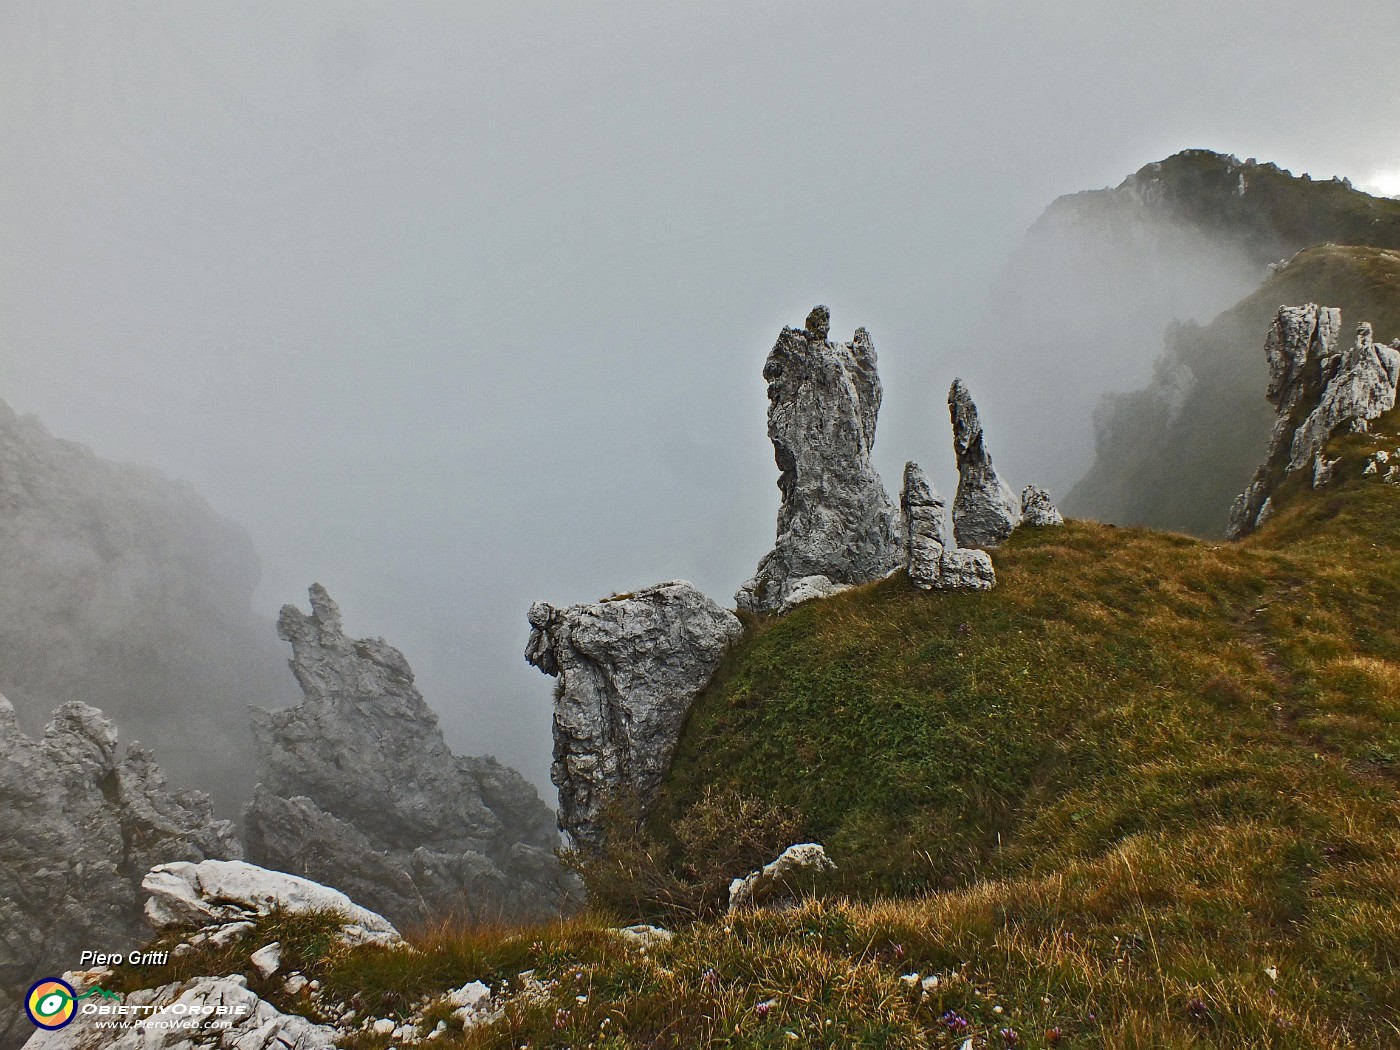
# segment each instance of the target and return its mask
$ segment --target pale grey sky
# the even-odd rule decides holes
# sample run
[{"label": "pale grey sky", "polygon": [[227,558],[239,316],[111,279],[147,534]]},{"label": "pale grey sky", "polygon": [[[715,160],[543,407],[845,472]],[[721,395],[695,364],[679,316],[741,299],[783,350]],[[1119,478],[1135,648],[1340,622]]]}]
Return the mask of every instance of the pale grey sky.
[{"label": "pale grey sky", "polygon": [[955,372],[970,378],[997,448],[1034,467],[1056,456],[1054,444],[1015,433],[1015,406],[997,397],[997,330],[978,326],[987,290],[1033,218],[1057,194],[1106,185],[1180,148],[1205,146],[1400,193],[1399,4],[1375,2],[970,3],[371,3],[0,2],[0,397],[105,455],[150,464],[195,483],[217,508],[248,528],[266,564],[259,604],[269,613],[319,579],[340,600],[351,631],[385,636],[405,651],[459,751],[494,752],[543,783],[548,764],[550,684],[521,660],[530,600],[577,601],[671,577],[689,578],[725,603],[771,543],[777,498],[760,369],[778,329],[825,301],[843,339],[859,324],[872,330],[887,393],[877,454],[891,486],[905,458],[921,459],[946,491],[953,480],[944,394]]}]

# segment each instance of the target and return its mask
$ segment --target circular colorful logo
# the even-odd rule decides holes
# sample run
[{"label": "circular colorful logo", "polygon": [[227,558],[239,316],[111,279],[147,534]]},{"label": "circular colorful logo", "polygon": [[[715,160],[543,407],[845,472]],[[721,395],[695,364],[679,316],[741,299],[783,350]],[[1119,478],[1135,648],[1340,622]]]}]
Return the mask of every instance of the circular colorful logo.
[{"label": "circular colorful logo", "polygon": [[51,1030],[62,1028],[71,1022],[75,1013],[76,993],[70,985],[58,978],[47,978],[37,982],[30,988],[25,1002],[26,1012],[32,1023],[41,1028]]}]

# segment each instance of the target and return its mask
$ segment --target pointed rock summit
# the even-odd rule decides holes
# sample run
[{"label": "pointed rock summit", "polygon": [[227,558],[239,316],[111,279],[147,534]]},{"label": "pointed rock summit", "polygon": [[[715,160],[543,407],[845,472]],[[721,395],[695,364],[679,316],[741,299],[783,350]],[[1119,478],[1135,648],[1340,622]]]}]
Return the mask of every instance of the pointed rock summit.
[{"label": "pointed rock summit", "polygon": [[825,305],[812,309],[803,329],[784,328],[766,361],[763,375],[768,384],[768,431],[780,475],[778,483],[781,494],[774,549],[762,559],[755,574],[735,595],[740,610],[769,613],[783,608],[795,592],[811,596],[878,579],[892,572],[901,562],[896,511],[871,460],[882,393],[873,343],[864,328],[857,329],[849,344],[829,341],[830,315]]},{"label": "pointed rock summit", "polygon": [[961,379],[955,379],[950,389],[948,401],[954,438],[954,447],[959,473],[959,482],[953,506],[953,527],[957,545],[964,548],[992,549],[1004,542],[1021,522],[1020,503],[1012,490],[997,474],[985,445],[985,437],[977,408]]},{"label": "pointed rock summit", "polygon": [[633,593],[561,608],[540,601],[530,607],[529,620],[532,629],[525,654],[527,662],[559,680],[554,713],[554,759],[551,777],[560,790],[559,824],[580,846],[603,846],[603,812],[612,800],[645,808],[655,799],[692,702],[710,679],[726,649],[743,633],[739,620],[685,581],[670,581]]},{"label": "pointed rock summit", "polygon": [[1395,407],[1400,373],[1400,340],[1389,346],[1375,343],[1370,323],[1358,324],[1353,346],[1344,352],[1337,349],[1342,320],[1340,309],[1312,304],[1279,307],[1263,347],[1271,375],[1265,397],[1277,410],[1266,457],[1232,507],[1225,535],[1233,539],[1243,538],[1263,523],[1273,511],[1272,493],[1287,475],[1302,469],[1310,469],[1313,488],[1330,481],[1336,461],[1327,461],[1322,453],[1333,433],[1366,432],[1370,421]]},{"label": "pointed rock summit", "polygon": [[455,756],[445,744],[437,717],[414,685],[414,674],[401,652],[381,639],[351,639],[345,635],[337,605],[318,583],[310,588],[310,615],[288,604],[281,611],[277,631],[292,647],[291,667],[305,695],[302,703],[277,711],[252,710],[253,734],[262,762],[260,782],[245,813],[250,859],[264,866],[302,875],[345,892],[397,922],[410,923],[431,914],[463,914],[478,918],[537,918],[558,910],[562,878],[552,851],[558,840],[552,813],[522,776],[492,759]]}]

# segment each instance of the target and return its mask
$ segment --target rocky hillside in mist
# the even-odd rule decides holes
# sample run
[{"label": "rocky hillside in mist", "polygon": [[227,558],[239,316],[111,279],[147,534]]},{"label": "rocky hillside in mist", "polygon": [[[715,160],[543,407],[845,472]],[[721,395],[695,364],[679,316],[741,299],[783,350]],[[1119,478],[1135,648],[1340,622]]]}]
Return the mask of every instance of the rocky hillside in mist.
[{"label": "rocky hillside in mist", "polygon": [[23,726],[35,732],[59,702],[92,703],[117,720],[125,735],[159,747],[165,767],[176,783],[208,790],[223,814],[233,817],[252,789],[252,743],[247,724],[248,703],[289,700],[294,691],[270,621],[253,613],[250,602],[261,568],[246,533],[219,515],[189,486],[147,469],[101,459],[86,447],[51,436],[35,417],[18,415],[0,402],[0,691],[12,700]]},{"label": "rocky hillside in mist", "polygon": [[1400,336],[1400,251],[1329,245],[1304,250],[1243,300],[1205,325],[1181,324],[1169,329],[1166,350],[1155,364],[1152,382],[1142,391],[1106,397],[1097,418],[1098,455],[1090,470],[1065,499],[1066,506],[1086,515],[1121,524],[1147,524],[1209,537],[1224,534],[1230,501],[1243,489],[1265,452],[1274,411],[1261,394],[1269,374],[1258,341],[1280,303],[1320,302],[1338,305],[1344,318],[1369,319],[1380,342]]},{"label": "rocky hillside in mist", "polygon": [[[1104,420],[1098,431],[1114,427],[1111,407],[1101,413],[1099,399],[1105,391],[1131,391],[1146,386],[1171,326],[1189,321],[1204,324],[1257,290],[1273,265],[1306,248],[1326,243],[1400,249],[1400,201],[1372,197],[1339,180],[1316,181],[1267,164],[1203,150],[1189,150],[1144,167],[1113,188],[1072,194],[1055,200],[1034,225],[992,294],[983,330],[998,333],[996,343],[972,348],[985,379],[998,384],[997,400],[1016,412],[1026,433],[1053,435],[1057,462],[1047,465],[1030,445],[1007,458],[1014,469],[1033,467],[1055,488],[1066,491],[1087,472],[1097,453],[1095,415]],[[1065,507],[1077,514],[1116,521],[1117,496],[1094,485],[1081,486]],[[1255,401],[1263,373],[1253,355],[1254,335],[1234,349],[1255,368],[1249,384],[1234,388],[1237,403],[1259,416]]]},{"label": "rocky hillside in mist", "polygon": [[[526,659],[556,678],[556,775],[592,912],[521,929],[443,923],[401,932],[325,888],[233,862],[178,863],[146,875],[147,913],[170,960],[72,976],[173,1016],[181,1004],[240,1003],[224,1044],[245,1048],[517,1048],[862,1047],[961,1050],[1121,1047],[1355,1050],[1392,1046],[1400,1013],[1400,629],[1393,612],[1400,589],[1400,347],[1376,344],[1364,319],[1311,303],[1278,309],[1254,339],[1275,414],[1268,454],[1238,505],[1249,535],[1238,543],[1062,519],[1034,485],[1017,500],[990,458],[988,435],[964,384],[955,382],[946,406],[960,473],[952,511],[917,465],[907,467],[897,512],[870,460],[880,391],[870,335],[832,342],[824,309],[783,333],[768,360],[769,420],[783,499],[774,545],[729,612],[680,580],[565,608],[535,603]],[[313,616],[284,614],[284,634],[329,637],[331,654],[307,652],[302,682],[396,675],[402,658],[382,644],[342,641],[329,600],[313,592]],[[29,1050],[81,1050],[105,1044],[89,1017],[68,1031],[36,1037]]]}]

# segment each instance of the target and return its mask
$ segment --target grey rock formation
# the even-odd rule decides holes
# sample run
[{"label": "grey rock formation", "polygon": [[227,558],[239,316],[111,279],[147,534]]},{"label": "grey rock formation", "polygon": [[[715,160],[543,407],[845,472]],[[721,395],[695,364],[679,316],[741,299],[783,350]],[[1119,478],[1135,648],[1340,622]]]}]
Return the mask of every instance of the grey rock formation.
[{"label": "grey rock formation", "polygon": [[956,378],[950,389],[948,401],[954,437],[954,446],[959,472],[959,482],[953,506],[953,527],[957,546],[963,548],[994,549],[1007,539],[1021,521],[1021,506],[1013,491],[997,474],[985,445],[985,437],[977,408],[963,382]]},{"label": "grey rock formation", "polygon": [[357,904],[342,892],[299,876],[273,871],[243,861],[205,860],[198,863],[179,862],[154,866],[142,879],[142,889],[148,895],[143,912],[156,930],[189,928],[204,929],[255,920],[276,910],[285,913],[335,912],[345,919],[338,939],[349,945],[372,944],[396,948],[404,943],[398,931],[382,916]]},{"label": "grey rock formation", "polygon": [[917,587],[935,587],[940,574],[940,562],[945,549],[951,546],[946,520],[946,503],[916,462],[906,462],[901,493],[901,507],[906,548],[905,561],[909,576]]},{"label": "grey rock formation", "polygon": [[820,305],[810,313],[804,329],[784,328],[766,361],[763,374],[768,383],[768,431],[780,473],[781,500],[774,549],[762,559],[755,574],[735,595],[739,608],[759,613],[780,610],[799,581],[819,575],[835,586],[859,584],[887,576],[900,562],[896,511],[871,460],[882,393],[873,345],[865,328],[857,329],[851,343],[829,342],[829,311]]},{"label": "grey rock formation", "polygon": [[1333,479],[1337,465],[1341,462],[1340,457],[1329,459],[1320,452],[1313,458],[1311,486],[1315,489],[1322,487],[1330,483]]},{"label": "grey rock formation", "polygon": [[1397,382],[1400,377],[1400,341],[1394,346],[1375,345],[1369,323],[1358,324],[1354,345],[1347,351],[1336,350],[1342,321],[1340,310],[1311,304],[1280,307],[1264,344],[1270,375],[1265,397],[1277,410],[1265,461],[1233,505],[1226,532],[1229,538],[1241,538],[1260,526],[1273,505],[1271,495],[1286,476],[1305,467],[1312,470],[1314,487],[1331,479],[1333,465],[1321,458],[1329,438],[1337,432],[1366,432],[1369,422],[1395,406]]},{"label": "grey rock formation", "polygon": [[253,613],[250,602],[261,568],[244,531],[216,514],[192,487],[143,468],[103,460],[83,446],[51,436],[37,418],[17,415],[0,401],[0,689],[12,700],[22,728],[38,734],[54,706],[63,701],[98,702],[127,736],[160,746],[163,766],[173,782],[210,792],[221,815],[233,816],[252,793],[252,744],[244,713],[250,699],[291,697],[269,621]]},{"label": "grey rock formation", "polygon": [[751,908],[780,906],[795,899],[800,892],[822,874],[835,870],[836,866],[820,843],[801,843],[789,847],[777,858],[760,869],[730,882],[728,911],[733,912]]},{"label": "grey rock formation", "polygon": [[991,589],[995,584],[995,574],[990,556],[982,550],[956,548],[950,538],[945,519],[945,503],[916,462],[906,463],[901,494],[902,529],[905,540],[905,562],[911,583],[919,589]]},{"label": "grey rock formation", "polygon": [[1374,344],[1371,324],[1363,322],[1357,326],[1354,344],[1348,351],[1319,362],[1325,384],[1319,403],[1293,434],[1287,470],[1291,472],[1311,464],[1332,434],[1344,429],[1354,432],[1367,432],[1369,422],[1393,408],[1396,400],[1397,380],[1400,376],[1400,351],[1393,347]]},{"label": "grey rock formation", "polygon": [[553,780],[560,790],[559,825],[582,847],[602,846],[604,809],[613,799],[645,807],[655,799],[691,704],[710,679],[725,651],[743,633],[739,620],[685,581],[673,581],[593,603],[560,608],[541,602],[529,608],[531,632],[525,655],[528,662],[560,680],[555,702]]},{"label": "grey rock formation", "polygon": [[1021,524],[1036,527],[1055,527],[1064,525],[1064,518],[1052,501],[1049,492],[1037,485],[1028,485],[1023,490],[1021,496]]},{"label": "grey rock formation", "polygon": [[937,589],[950,590],[959,589],[988,590],[994,588],[996,580],[993,563],[988,553],[978,549],[959,548],[944,551],[940,561],[938,582],[934,585]]},{"label": "grey rock formation", "polygon": [[279,711],[252,710],[253,733],[262,761],[259,785],[245,815],[250,859],[265,866],[302,875],[345,892],[397,922],[408,923],[432,914],[453,913],[478,918],[536,918],[559,909],[566,886],[552,851],[558,842],[552,813],[521,775],[489,758],[458,757],[447,748],[435,715],[414,685],[413,673],[401,652],[380,639],[352,639],[345,636],[338,608],[321,586],[311,586],[311,614],[286,605],[277,623],[280,636],[292,645],[291,667],[305,695],[302,703]]},{"label": "grey rock formation", "polygon": [[819,598],[830,597],[843,591],[850,589],[851,585],[834,583],[825,576],[817,575],[802,578],[792,581],[787,595],[778,611],[784,614],[806,602]]},{"label": "grey rock formation", "polygon": [[231,823],[215,819],[207,796],[193,791],[169,791],[149,752],[135,745],[120,757],[116,727],[96,709],[73,701],[57,709],[40,740],[32,740],[20,730],[12,704],[0,695],[0,843],[4,843],[0,871],[0,1046],[16,1034],[10,1022],[21,1015],[16,998],[30,984],[85,948],[136,948],[148,933],[141,919],[139,881],[152,864],[242,856]]}]

